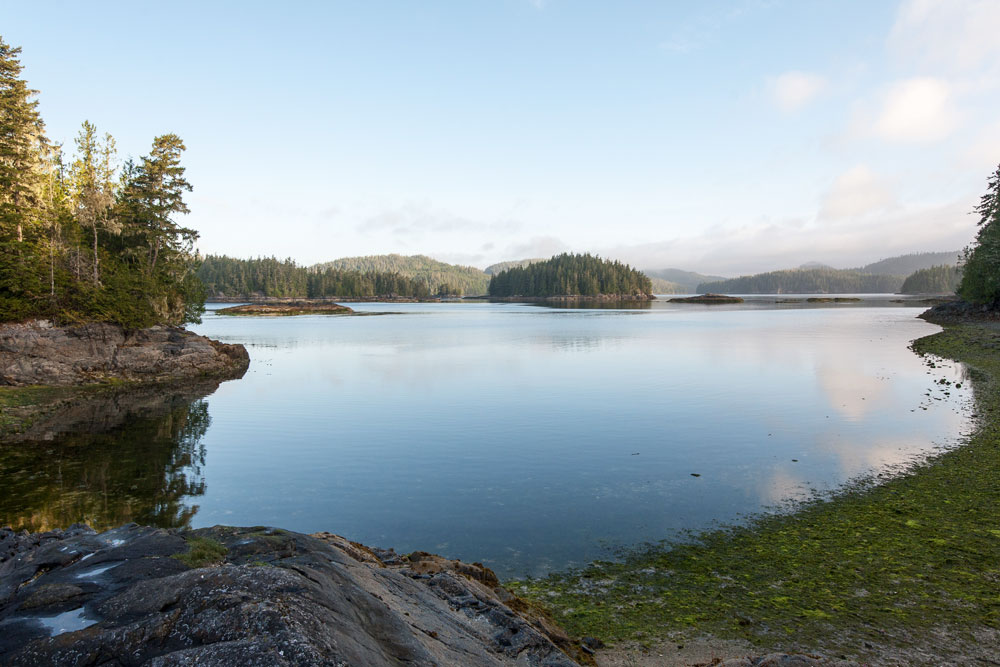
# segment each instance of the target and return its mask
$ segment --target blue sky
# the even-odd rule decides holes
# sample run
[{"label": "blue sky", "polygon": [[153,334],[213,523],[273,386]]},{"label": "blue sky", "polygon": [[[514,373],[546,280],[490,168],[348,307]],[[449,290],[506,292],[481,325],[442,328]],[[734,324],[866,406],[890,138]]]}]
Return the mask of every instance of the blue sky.
[{"label": "blue sky", "polygon": [[276,255],[310,263],[351,255],[399,252],[476,265],[567,250],[601,252],[649,268],[674,267],[729,274],[794,266],[810,260],[846,267],[905,252],[958,249],[974,236],[975,218],[969,214],[1000,158],[1000,5],[996,0],[621,2],[574,0],[372,2],[48,3],[45,13],[21,3],[3,8],[2,36],[22,48],[26,76],[39,95],[50,138],[70,145],[84,118],[116,137],[123,156],[144,154],[154,135],[175,131],[186,141],[191,214],[184,223],[201,231],[200,250],[239,256]]}]

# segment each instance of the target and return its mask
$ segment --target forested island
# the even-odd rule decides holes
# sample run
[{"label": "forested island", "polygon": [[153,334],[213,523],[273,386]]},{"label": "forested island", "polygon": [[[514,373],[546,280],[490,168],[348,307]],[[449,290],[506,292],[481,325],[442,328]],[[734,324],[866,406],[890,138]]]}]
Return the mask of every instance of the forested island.
[{"label": "forested island", "polygon": [[618,261],[607,260],[588,254],[572,254],[564,253],[545,261],[522,266],[515,266],[491,277],[487,294],[492,298],[559,298],[563,297],[610,298],[644,300],[654,298],[650,280],[646,275]]}]

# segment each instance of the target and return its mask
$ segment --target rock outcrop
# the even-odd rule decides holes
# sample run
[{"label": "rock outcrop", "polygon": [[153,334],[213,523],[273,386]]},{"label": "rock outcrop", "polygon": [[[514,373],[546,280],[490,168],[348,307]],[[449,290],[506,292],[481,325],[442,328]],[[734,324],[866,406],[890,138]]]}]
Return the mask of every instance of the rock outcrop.
[{"label": "rock outcrop", "polygon": [[977,305],[960,300],[951,300],[935,305],[918,316],[932,323],[941,324],[952,324],[970,322],[995,322],[1000,321],[1000,303]]},{"label": "rock outcrop", "polygon": [[489,569],[421,553],[406,556],[368,548],[328,533],[310,536],[269,528],[216,528],[179,532],[130,525],[99,534],[79,524],[67,530],[36,534],[0,532],[0,663],[6,665],[88,665],[99,664],[197,665],[542,665],[559,667],[577,664],[556,646],[557,641],[572,650],[568,637],[538,614],[519,614],[512,608],[525,604],[500,587]]},{"label": "rock outcrop", "polygon": [[46,321],[38,320],[25,323],[0,325],[0,385],[79,385],[110,379],[134,381],[169,381],[209,376],[237,375],[245,371],[249,363],[248,353],[242,345],[223,344],[176,327],[157,327],[129,332],[117,324],[91,323],[73,326],[57,327]]}]

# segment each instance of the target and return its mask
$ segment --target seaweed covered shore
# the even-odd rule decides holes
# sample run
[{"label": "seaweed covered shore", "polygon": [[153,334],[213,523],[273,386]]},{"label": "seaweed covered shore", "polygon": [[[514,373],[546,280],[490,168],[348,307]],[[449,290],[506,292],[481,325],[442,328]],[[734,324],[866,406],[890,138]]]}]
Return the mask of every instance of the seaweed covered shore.
[{"label": "seaweed covered shore", "polygon": [[874,664],[964,664],[995,659],[1000,650],[1000,458],[1000,329],[995,322],[948,318],[944,331],[916,340],[911,347],[933,367],[936,357],[961,361],[967,368],[975,391],[975,430],[964,445],[940,454],[885,482],[860,481],[830,498],[813,500],[790,514],[762,515],[742,525],[705,532],[689,543],[666,544],[633,553],[621,562],[599,562],[579,571],[510,584],[517,593],[542,603],[571,634],[596,637],[638,656],[706,637],[749,644],[760,650],[815,651]]}]

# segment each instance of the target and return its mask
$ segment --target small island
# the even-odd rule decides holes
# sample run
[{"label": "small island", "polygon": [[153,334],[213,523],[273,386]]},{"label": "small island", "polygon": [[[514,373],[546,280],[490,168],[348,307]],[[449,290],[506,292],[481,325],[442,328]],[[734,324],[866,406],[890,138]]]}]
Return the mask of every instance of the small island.
[{"label": "small island", "polygon": [[744,299],[740,297],[711,293],[702,294],[702,295],[687,297],[679,297],[668,300],[673,303],[690,303],[710,305],[743,303]]},{"label": "small island", "polygon": [[546,260],[522,266],[513,266],[491,276],[487,294],[492,300],[505,301],[646,301],[655,299],[650,279],[643,273],[622,262],[608,260],[589,254],[571,254],[565,253]]},{"label": "small island", "polygon": [[862,299],[857,297],[811,297],[806,299],[807,303],[849,303],[862,301]]},{"label": "small island", "polygon": [[355,314],[354,310],[346,306],[331,302],[315,300],[295,300],[277,302],[248,304],[224,308],[216,311],[219,315],[240,316],[260,316],[264,315],[279,316],[291,316],[315,314],[330,315],[350,315]]}]

